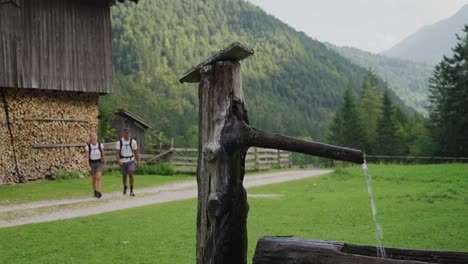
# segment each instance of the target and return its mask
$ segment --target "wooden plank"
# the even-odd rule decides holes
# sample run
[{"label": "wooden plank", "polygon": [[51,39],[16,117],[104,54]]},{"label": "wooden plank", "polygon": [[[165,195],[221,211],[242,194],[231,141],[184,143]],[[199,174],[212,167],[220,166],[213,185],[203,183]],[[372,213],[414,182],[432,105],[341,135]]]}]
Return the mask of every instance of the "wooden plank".
[{"label": "wooden plank", "polygon": [[247,47],[239,42],[235,42],[222,50],[221,50],[199,64],[193,67],[187,71],[179,77],[179,81],[182,83],[186,82],[191,83],[200,83],[201,77],[200,70],[207,65],[215,63],[218,61],[232,61],[237,62],[250,56],[254,54],[254,50]]},{"label": "wooden plank", "polygon": [[174,148],[174,151],[177,152],[193,152],[198,153],[198,149],[196,148]]},{"label": "wooden plank", "polygon": [[175,156],[175,154],[172,158],[175,160],[191,161],[197,162],[198,158],[199,157],[195,157],[181,156]]},{"label": "wooden plank", "polygon": [[276,164],[278,163],[277,160],[261,160],[256,163],[260,164]]},{"label": "wooden plank", "polygon": [[272,155],[274,154],[259,154],[258,157],[260,159],[277,159],[278,157],[278,155],[276,154]]},{"label": "wooden plank", "polygon": [[87,144],[79,143],[64,143],[60,144],[35,144],[34,143],[33,148],[56,148],[73,147],[85,147],[86,145]]},{"label": "wooden plank", "polygon": [[90,121],[86,119],[82,119],[68,118],[24,118],[24,121],[37,121],[50,122],[57,121],[74,122],[84,122],[89,123]]},{"label": "wooden plank", "polygon": [[247,155],[245,159],[246,161],[249,160],[255,160],[255,156],[253,155]]},{"label": "wooden plank", "polygon": [[197,166],[197,163],[185,162],[169,162],[173,165],[178,166]]},{"label": "wooden plank", "polygon": [[156,160],[161,159],[168,156],[173,153],[173,149],[171,149],[167,151],[159,154],[157,155],[150,155],[152,156],[147,158],[149,159],[146,159],[146,162],[152,162]]},{"label": "wooden plank", "polygon": [[9,4],[3,5],[0,11],[0,62],[0,87],[15,88],[22,88],[101,93],[108,93],[112,91],[113,77],[110,6],[105,4],[91,4],[82,1],[42,0],[22,1],[21,9]]}]

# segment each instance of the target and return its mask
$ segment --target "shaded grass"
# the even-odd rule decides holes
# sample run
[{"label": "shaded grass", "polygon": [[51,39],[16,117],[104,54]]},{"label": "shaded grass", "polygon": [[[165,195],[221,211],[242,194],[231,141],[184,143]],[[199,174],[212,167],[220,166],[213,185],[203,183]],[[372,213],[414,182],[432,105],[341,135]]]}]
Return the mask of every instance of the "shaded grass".
[{"label": "shaded grass", "polygon": [[[84,196],[91,196],[93,192],[91,185],[91,177],[87,177],[83,179],[55,180],[24,184],[19,184],[11,186],[0,186],[0,206],[24,203],[36,201],[68,198]],[[193,180],[196,178],[192,175],[177,175],[169,176],[147,175],[135,175],[135,189],[149,187],[184,180]],[[103,189],[103,193],[117,192],[122,191],[122,176],[117,172],[108,172],[104,174],[102,183]]]},{"label": "shaded grass", "polygon": [[[89,217],[0,229],[0,263],[195,263],[196,200],[192,199],[113,212]],[[384,246],[461,251],[468,251],[468,225],[468,165],[450,164],[413,166],[391,165],[369,165],[369,171],[373,179],[374,194],[384,233]],[[249,194],[283,194],[278,198],[249,198],[250,209],[248,221],[249,255],[251,260],[258,239],[265,235],[291,235],[304,238],[345,241],[350,243],[375,245],[374,228],[364,177],[359,166],[343,169],[330,175],[249,189]]]}]

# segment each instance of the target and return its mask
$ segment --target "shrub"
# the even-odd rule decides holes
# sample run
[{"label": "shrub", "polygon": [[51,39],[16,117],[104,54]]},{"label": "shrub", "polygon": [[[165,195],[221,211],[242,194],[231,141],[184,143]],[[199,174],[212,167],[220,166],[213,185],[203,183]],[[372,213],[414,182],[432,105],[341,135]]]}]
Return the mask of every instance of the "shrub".
[{"label": "shrub", "polygon": [[81,173],[77,171],[67,172],[65,170],[61,169],[59,169],[52,175],[52,179],[57,180],[63,180],[74,179],[78,179],[82,177],[82,175]]},{"label": "shrub", "polygon": [[172,175],[176,174],[176,170],[174,166],[168,163],[157,163],[155,164],[143,164],[138,167],[135,172],[135,174],[140,175]]}]

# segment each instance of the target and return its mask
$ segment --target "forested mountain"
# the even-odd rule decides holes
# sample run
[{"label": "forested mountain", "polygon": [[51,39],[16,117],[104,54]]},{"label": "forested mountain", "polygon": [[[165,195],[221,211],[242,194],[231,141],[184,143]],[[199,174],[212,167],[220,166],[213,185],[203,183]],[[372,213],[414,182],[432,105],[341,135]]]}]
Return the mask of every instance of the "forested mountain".
[{"label": "forested mountain", "polygon": [[197,84],[178,84],[178,75],[234,41],[240,41],[255,50],[255,55],[243,61],[243,81],[250,121],[254,127],[293,136],[311,136],[315,139],[323,140],[326,129],[335,109],[341,104],[344,91],[348,86],[355,94],[360,94],[362,82],[367,73],[366,69],[357,66],[322,44],[293,29],[254,5],[242,0],[193,1],[171,0],[140,1],[139,5],[125,4],[115,6],[112,11],[113,33],[113,59],[116,71],[114,93],[100,99],[101,123],[105,124],[114,109],[125,108],[142,116],[168,137],[175,137],[177,145],[195,146],[197,141]]},{"label": "forested mountain", "polygon": [[429,26],[425,26],[396,45],[382,54],[386,55],[416,61],[429,63],[434,65],[440,62],[444,55],[449,56],[452,54],[451,48],[456,44],[456,34],[461,34],[463,26],[468,23],[468,3],[453,16]]},{"label": "forested mountain", "polygon": [[343,56],[347,58],[357,65],[374,70],[379,77],[387,82],[390,89],[393,90],[404,103],[422,113],[426,113],[427,109],[429,84],[428,81],[434,69],[433,65],[395,58],[371,53],[354,48],[346,47],[338,47],[327,43],[327,46],[336,51]]}]

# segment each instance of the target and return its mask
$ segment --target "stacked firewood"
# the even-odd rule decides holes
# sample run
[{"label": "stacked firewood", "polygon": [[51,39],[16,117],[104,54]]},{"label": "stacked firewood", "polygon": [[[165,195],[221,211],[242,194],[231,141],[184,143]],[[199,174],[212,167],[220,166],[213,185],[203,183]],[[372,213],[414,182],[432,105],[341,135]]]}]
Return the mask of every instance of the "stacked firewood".
[{"label": "stacked firewood", "polygon": [[0,184],[4,184],[14,182],[16,178],[15,172],[14,161],[14,155],[9,134],[8,128],[6,120],[6,115],[5,110],[3,106],[3,99],[0,102],[0,153],[2,153],[0,156]]},{"label": "stacked firewood", "polygon": [[[97,130],[98,114],[97,104],[99,95],[92,93],[83,93],[41,90],[17,89],[8,89],[6,96],[6,102],[9,115],[8,122],[5,115],[0,115],[2,126],[2,149],[14,151],[16,155],[16,163],[9,157],[1,157],[8,165],[1,169],[0,183],[11,182],[13,177],[13,182],[41,180],[51,176],[58,170],[62,169],[68,172],[77,171],[85,173],[84,160],[84,147],[89,138],[89,133]],[[9,120],[12,138],[4,131]]]}]

